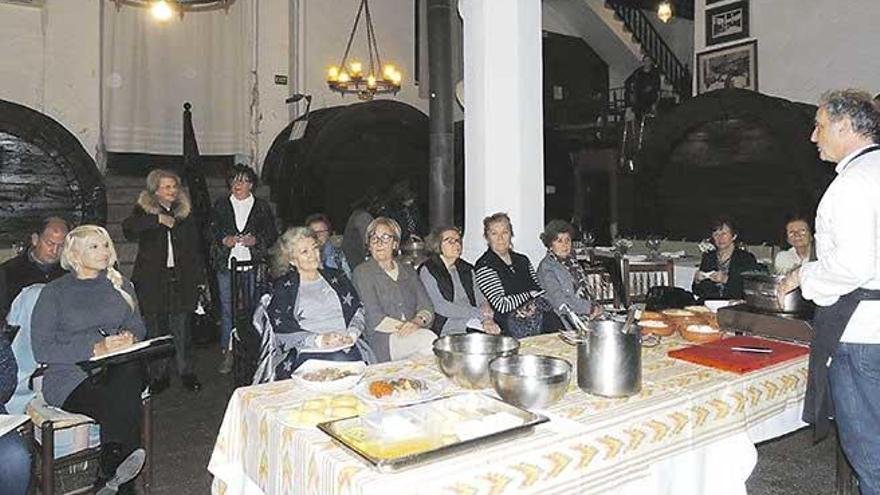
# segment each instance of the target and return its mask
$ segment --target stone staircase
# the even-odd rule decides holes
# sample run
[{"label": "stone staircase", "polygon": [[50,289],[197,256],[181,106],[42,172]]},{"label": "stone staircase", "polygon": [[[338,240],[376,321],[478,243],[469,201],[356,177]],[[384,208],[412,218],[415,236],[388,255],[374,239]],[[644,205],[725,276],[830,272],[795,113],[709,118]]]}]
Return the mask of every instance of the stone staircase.
[{"label": "stone staircase", "polygon": [[[139,194],[145,188],[145,177],[125,175],[116,175],[111,172],[104,178],[107,192],[108,214],[107,229],[113,239],[117,253],[120,270],[126,277],[130,277],[137,252],[137,243],[127,241],[123,235],[121,222],[130,214]],[[229,193],[222,177],[205,177],[212,201]],[[263,191],[264,187],[260,187],[256,193],[260,197],[269,196]]]}]

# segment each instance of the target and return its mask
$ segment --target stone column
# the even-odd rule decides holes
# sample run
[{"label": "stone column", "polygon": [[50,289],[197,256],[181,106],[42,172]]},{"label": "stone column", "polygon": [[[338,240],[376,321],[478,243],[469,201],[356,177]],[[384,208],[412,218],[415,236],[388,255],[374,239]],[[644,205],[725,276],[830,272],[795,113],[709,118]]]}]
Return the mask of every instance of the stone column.
[{"label": "stone column", "polygon": [[463,19],[465,136],[465,235],[464,258],[474,262],[486,248],[482,235],[482,217],[498,211],[506,211],[511,217],[515,233],[514,242],[516,251],[527,254],[536,266],[546,250],[537,238],[544,225],[544,195],[542,93],[542,32],[540,0],[460,0],[459,9]]}]

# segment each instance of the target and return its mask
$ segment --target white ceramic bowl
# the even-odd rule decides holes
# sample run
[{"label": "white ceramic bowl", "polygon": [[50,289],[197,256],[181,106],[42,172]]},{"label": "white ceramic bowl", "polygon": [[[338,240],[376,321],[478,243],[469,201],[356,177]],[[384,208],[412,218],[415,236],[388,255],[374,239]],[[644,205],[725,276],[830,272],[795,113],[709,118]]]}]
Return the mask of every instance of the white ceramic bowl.
[{"label": "white ceramic bowl", "polygon": [[[366,364],[361,361],[344,362],[336,361],[314,359],[310,359],[303,363],[292,375],[292,379],[302,386],[311,390],[326,392],[337,392],[350,389],[359,383],[362,378],[366,368]],[[348,376],[340,379],[328,381],[313,381],[302,378],[303,373],[316,371],[323,368],[334,368],[355,373],[354,375]]]}]

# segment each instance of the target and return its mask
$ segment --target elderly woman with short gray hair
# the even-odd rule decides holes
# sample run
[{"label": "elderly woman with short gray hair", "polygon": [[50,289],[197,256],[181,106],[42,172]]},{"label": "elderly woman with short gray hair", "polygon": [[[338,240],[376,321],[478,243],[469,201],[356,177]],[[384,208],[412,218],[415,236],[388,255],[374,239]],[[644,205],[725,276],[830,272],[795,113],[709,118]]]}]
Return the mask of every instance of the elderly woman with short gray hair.
[{"label": "elderly woman with short gray hair", "polygon": [[431,347],[436,335],[429,329],[434,317],[434,309],[430,299],[416,272],[409,265],[395,261],[396,252],[399,246],[401,230],[397,222],[387,217],[378,217],[368,225],[365,238],[371,258],[354,269],[353,280],[364,306],[366,315],[366,338],[380,361],[405,359],[417,355],[432,355]]},{"label": "elderly woman with short gray hair", "polygon": [[586,272],[573,255],[572,246],[572,238],[574,234],[574,228],[568,222],[561,220],[551,220],[546,226],[540,238],[549,251],[538,266],[537,275],[540,285],[546,290],[545,297],[552,306],[555,312],[565,321],[564,312],[561,308],[565,306],[578,314],[596,316],[603,311],[601,305],[595,304],[590,293]]},{"label": "elderly woman with short gray hair", "polygon": [[462,259],[462,233],[457,227],[441,226],[433,230],[426,240],[427,247],[432,254],[418,269],[419,276],[435,308],[435,318],[431,329],[440,336],[458,333],[465,333],[468,328],[475,328],[490,334],[500,334],[500,328],[493,320],[494,312],[485,297],[476,285],[473,265]]},{"label": "elderly woman with short gray hair", "polygon": [[286,355],[275,368],[275,378],[286,378],[308,359],[317,359],[339,361],[374,361],[373,354],[362,337],[365,326],[364,311],[355,288],[342,271],[322,266],[318,241],[314,232],[305,227],[295,227],[287,230],[272,248],[272,270],[275,277],[271,298],[267,311],[277,338],[284,348]]}]

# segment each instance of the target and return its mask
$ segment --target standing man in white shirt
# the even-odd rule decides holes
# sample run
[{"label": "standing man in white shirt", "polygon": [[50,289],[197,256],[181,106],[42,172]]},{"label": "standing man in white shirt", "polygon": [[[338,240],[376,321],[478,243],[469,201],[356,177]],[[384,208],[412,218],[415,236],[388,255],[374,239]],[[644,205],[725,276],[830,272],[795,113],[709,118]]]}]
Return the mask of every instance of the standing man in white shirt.
[{"label": "standing man in white shirt", "polygon": [[818,305],[813,324],[815,332],[811,348],[808,387],[803,419],[814,424],[817,438],[825,437],[829,428],[829,414],[834,416],[843,450],[857,474],[862,495],[880,494],[880,145],[880,113],[868,93],[852,90],[826,92],[821,99],[811,139],[816,144],[822,160],[836,162],[837,176],[825,191],[817,210],[815,236],[817,259],[790,273],[780,285],[779,297],[800,285],[803,296]]}]

